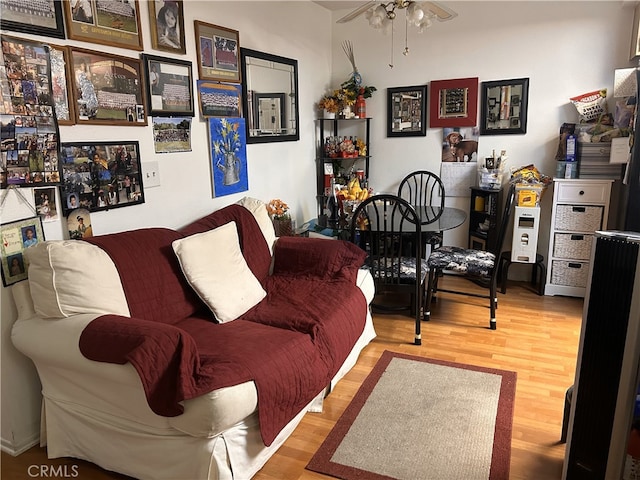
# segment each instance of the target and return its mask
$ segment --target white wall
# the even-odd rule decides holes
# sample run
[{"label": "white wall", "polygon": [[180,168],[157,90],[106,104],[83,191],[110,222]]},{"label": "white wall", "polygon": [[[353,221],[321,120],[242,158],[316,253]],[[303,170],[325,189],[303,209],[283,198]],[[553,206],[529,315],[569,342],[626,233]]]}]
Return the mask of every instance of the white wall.
[{"label": "white wall", "polygon": [[[93,230],[96,235],[149,226],[178,227],[247,195],[266,200],[279,197],[289,204],[299,221],[315,216],[315,173],[314,104],[318,93],[329,84],[331,64],[331,27],[330,12],[312,2],[211,2],[187,0],[184,6],[187,55],[174,58],[187,58],[193,62],[194,76],[197,77],[197,59],[193,23],[195,19],[239,31],[240,46],[299,60],[300,141],[247,145],[249,191],[219,198],[212,198],[210,159],[206,123],[198,117],[194,118],[192,129],[192,153],[154,154],[152,127],[92,126],[61,126],[60,133],[62,142],[100,140],[104,141],[137,140],[140,144],[143,173],[147,161],[158,161],[162,186],[145,189],[145,204],[91,214]],[[32,444],[39,431],[40,385],[31,362],[14,349],[10,340],[10,330],[16,315],[9,288],[2,288],[1,295],[2,334],[1,338],[2,392],[2,448],[16,453]],[[34,215],[29,208],[20,204],[11,191],[2,212],[2,223]],[[140,4],[145,52],[160,55],[173,56],[151,49],[147,4],[143,0]],[[138,56],[137,52],[68,40],[69,45],[132,57]],[[62,223],[45,225],[45,237],[50,240],[63,238]],[[55,43],[60,40],[6,32],[10,35]],[[21,189],[27,198],[33,198],[32,189]]]},{"label": "white wall", "polygon": [[[513,167],[533,163],[543,172],[552,176],[560,124],[577,120],[568,97],[604,87],[612,89],[614,68],[629,67],[628,55],[633,15],[632,3],[615,1],[527,2],[450,2],[460,16],[448,23],[436,23],[422,35],[411,29],[409,37],[410,56],[402,56],[404,29],[401,21],[395,37],[395,67],[389,70],[390,37],[369,28],[363,16],[345,25],[333,22],[350,10],[331,12],[309,2],[211,2],[187,0],[185,6],[187,57],[197,65],[192,20],[196,19],[238,30],[241,46],[299,60],[300,142],[248,145],[249,195],[266,200],[277,197],[289,202],[299,222],[315,216],[315,105],[324,90],[347,79],[352,69],[340,46],[345,39],[353,41],[357,65],[365,83],[380,89],[367,102],[367,114],[372,117],[371,148],[371,184],[377,191],[394,191],[403,175],[420,167],[439,172],[441,130],[428,128],[426,137],[386,138],[386,88],[428,83],[432,80],[477,77],[482,81],[530,77],[528,134],[524,135],[481,137],[479,151],[481,158],[493,150],[506,149]],[[96,235],[147,226],[177,227],[242,197],[245,193],[212,199],[206,124],[196,117],[193,128],[191,153],[153,154],[152,127],[102,127],[76,126],[60,128],[62,141],[95,140],[139,140],[143,162],[158,161],[162,186],[145,190],[146,204],[91,214]],[[1,289],[2,448],[17,452],[37,438],[39,415],[39,383],[30,362],[12,347],[8,335],[16,314],[8,288]],[[543,201],[539,252],[546,256],[551,196],[549,192]],[[31,216],[31,212],[10,196],[2,212],[2,222]],[[71,45],[129,56],[137,55],[130,51],[71,41]],[[447,233],[446,242],[466,245],[466,226]],[[151,45],[146,2],[140,2],[145,45]],[[47,239],[63,238],[62,224],[44,224]],[[468,210],[468,197],[449,198],[447,204]]]},{"label": "white wall", "polygon": [[[367,102],[367,114],[372,117],[370,184],[378,191],[395,191],[404,175],[417,168],[440,172],[442,128],[428,128],[426,137],[386,138],[386,88],[428,84],[433,80],[478,77],[480,82],[528,77],[530,81],[527,134],[523,135],[482,136],[479,141],[479,158],[506,149],[510,166],[519,167],[533,163],[543,173],[553,177],[559,130],[562,122],[577,122],[576,110],[569,102],[569,97],[606,87],[612,95],[614,69],[630,67],[629,54],[634,5],[630,2],[612,1],[572,1],[558,2],[536,1],[454,1],[446,3],[458,13],[458,17],[448,22],[436,22],[421,35],[415,27],[409,27],[409,56],[403,56],[405,31],[403,13],[399,11],[394,40],[394,68],[389,68],[392,37],[369,27],[364,15],[348,23],[334,24],[332,77],[335,87],[348,78],[351,66],[341,47],[343,40],[350,40],[354,47],[356,64],[365,84],[377,86],[378,90]],[[552,192],[548,190],[543,201],[538,252],[547,256]],[[445,233],[445,242],[466,246],[467,225]],[[468,210],[469,197],[447,198],[448,205]],[[333,12],[334,21],[346,15],[350,9]],[[524,268],[511,270],[529,275],[530,271]]]}]

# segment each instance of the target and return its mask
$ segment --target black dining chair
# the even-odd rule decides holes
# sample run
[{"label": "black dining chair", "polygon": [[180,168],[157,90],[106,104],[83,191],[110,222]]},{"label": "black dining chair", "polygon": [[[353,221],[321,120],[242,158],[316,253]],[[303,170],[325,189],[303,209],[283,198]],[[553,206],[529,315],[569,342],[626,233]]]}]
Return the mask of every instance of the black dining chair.
[{"label": "black dining chair", "polygon": [[[467,249],[451,246],[442,246],[431,253],[427,261],[429,270],[428,277],[427,291],[425,303],[425,320],[430,320],[431,312],[431,303],[435,298],[437,291],[488,298],[490,302],[490,329],[496,330],[497,288],[497,279],[499,268],[499,261],[507,229],[509,225],[515,194],[515,186],[511,185],[508,192],[494,248],[490,251]],[[438,289],[438,279],[445,273],[451,273],[469,280],[488,289],[488,294],[483,294],[461,291],[442,289]]]},{"label": "black dining chair", "polygon": [[408,202],[393,194],[380,194],[368,198],[359,205],[353,213],[350,225],[350,241],[360,246],[367,254],[365,265],[372,275],[376,289],[376,295],[402,293],[410,295],[410,303],[402,305],[376,303],[375,298],[371,308],[385,312],[404,310],[409,310],[415,317],[415,329],[414,344],[421,345],[421,325],[427,273],[426,261],[422,257],[422,234],[419,226],[419,218],[413,206]]},{"label": "black dining chair", "polygon": [[[426,170],[419,170],[411,173],[404,178],[400,183],[398,190],[398,196],[406,200],[411,204],[417,207],[422,207],[420,214],[422,223],[430,223],[436,221],[442,213],[445,202],[445,187],[440,177],[434,173]],[[442,244],[443,236],[442,232],[434,232],[424,236],[425,244],[431,245],[431,250]]]}]

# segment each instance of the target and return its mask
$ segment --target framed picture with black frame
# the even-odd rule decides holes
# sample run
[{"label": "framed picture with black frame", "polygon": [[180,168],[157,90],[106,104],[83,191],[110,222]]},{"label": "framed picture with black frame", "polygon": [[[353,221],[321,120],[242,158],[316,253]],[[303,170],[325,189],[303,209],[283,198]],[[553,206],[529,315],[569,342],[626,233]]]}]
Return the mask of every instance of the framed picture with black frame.
[{"label": "framed picture with black frame", "polygon": [[165,58],[165,57],[143,54],[144,69],[145,73],[149,116],[194,116],[194,103],[193,86],[192,63],[189,61]]},{"label": "framed picture with black frame", "polygon": [[77,208],[84,208],[92,212],[135,205],[145,203],[144,194],[139,143],[135,141],[107,142],[84,142],[61,143],[62,151],[61,155],[63,183],[61,190],[61,204],[65,215]]},{"label": "framed picture with black frame", "polygon": [[481,95],[481,118],[480,131],[481,135],[525,134],[527,127],[528,94],[529,78],[521,78],[507,80],[482,82]]},{"label": "framed picture with black frame", "polygon": [[422,136],[426,136],[426,110],[427,88],[426,84],[417,86],[387,88],[387,137]]},{"label": "framed picture with black frame", "polygon": [[3,0],[0,4],[0,27],[4,30],[9,30],[17,32],[52,37],[61,39],[65,39],[65,27],[63,17],[62,8],[63,2],[56,0],[28,2],[24,0]]}]

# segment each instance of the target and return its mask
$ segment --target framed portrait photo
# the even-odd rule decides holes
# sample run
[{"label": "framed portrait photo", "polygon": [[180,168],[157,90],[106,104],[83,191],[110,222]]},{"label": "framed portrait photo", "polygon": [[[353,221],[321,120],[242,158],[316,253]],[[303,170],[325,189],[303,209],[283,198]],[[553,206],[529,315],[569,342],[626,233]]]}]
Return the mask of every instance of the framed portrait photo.
[{"label": "framed portrait photo", "polygon": [[184,27],[183,0],[150,0],[148,3],[149,16],[152,44],[152,48],[159,50],[175,53],[186,54]]},{"label": "framed portrait photo", "polygon": [[41,220],[39,216],[34,217],[7,223],[0,225],[0,236],[2,241],[1,250],[2,277],[4,286],[8,286],[28,278],[28,262],[24,251],[40,242],[45,241]]},{"label": "framed portrait photo", "polygon": [[476,126],[477,122],[478,96],[478,77],[436,81],[431,81],[430,104],[429,108],[430,116],[429,122],[431,127],[453,127]]},{"label": "framed portrait photo", "polygon": [[194,116],[193,82],[192,65],[190,61],[171,59],[163,57],[143,54],[144,69],[145,73],[148,104],[148,114],[152,116]]},{"label": "framed portrait photo", "polygon": [[64,26],[62,8],[62,2],[58,0],[44,0],[28,2],[24,0],[3,0],[0,4],[0,25],[3,30],[9,30],[24,33],[46,36],[63,39],[65,38]]},{"label": "framed portrait photo", "polygon": [[91,212],[123,207],[144,203],[144,196],[139,144],[137,141],[112,142],[85,142],[61,143],[61,155],[63,174],[63,184],[61,188],[61,199],[62,209],[65,215],[77,208],[84,208]]},{"label": "framed portrait photo", "polygon": [[239,39],[239,31],[195,20],[194,22],[198,62],[199,79],[223,81],[235,83],[241,83]]},{"label": "framed portrait photo", "polygon": [[147,118],[145,94],[143,87],[142,63],[140,59],[119,56],[88,50],[71,48],[71,62],[73,74],[73,91],[76,120],[76,124],[99,124],[141,126],[147,125]]},{"label": "framed portrait photo", "polygon": [[76,40],[141,51],[143,47],[138,0],[71,0],[62,2],[65,8],[65,16],[68,38]]},{"label": "framed portrait photo", "polygon": [[387,137],[412,136],[426,136],[426,109],[427,85],[421,85],[419,86],[387,88]]},{"label": "framed portrait photo", "polygon": [[506,80],[482,82],[481,95],[481,115],[480,134],[485,135],[526,134],[527,124],[528,92],[529,78]]}]

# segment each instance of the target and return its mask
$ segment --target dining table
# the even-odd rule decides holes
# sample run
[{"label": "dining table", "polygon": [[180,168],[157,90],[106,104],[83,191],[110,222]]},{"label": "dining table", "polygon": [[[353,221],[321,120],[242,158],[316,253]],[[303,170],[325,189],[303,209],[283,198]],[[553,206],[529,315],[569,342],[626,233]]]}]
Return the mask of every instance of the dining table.
[{"label": "dining table", "polygon": [[[464,223],[467,217],[466,211],[455,207],[425,206],[413,206],[420,219],[420,229],[423,235],[425,234],[429,237],[436,235],[442,232],[456,228]],[[342,239],[348,239],[350,231],[350,218],[343,216],[336,222],[329,222],[324,219],[314,218],[305,223],[299,230],[301,232],[313,232],[332,237],[336,237]]]}]

